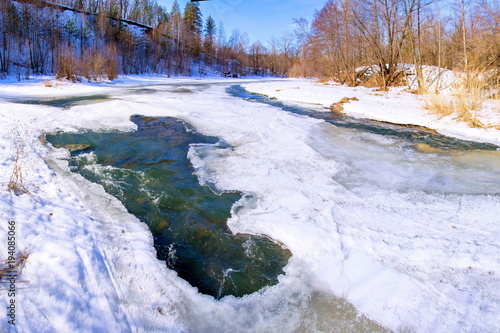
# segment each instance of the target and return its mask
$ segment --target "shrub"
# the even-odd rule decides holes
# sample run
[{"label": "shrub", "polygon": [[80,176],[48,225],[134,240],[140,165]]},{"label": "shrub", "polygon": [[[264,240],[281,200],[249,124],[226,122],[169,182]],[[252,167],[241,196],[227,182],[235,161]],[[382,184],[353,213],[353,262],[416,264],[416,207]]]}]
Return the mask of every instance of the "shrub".
[{"label": "shrub", "polygon": [[56,58],[56,70],[55,74],[57,79],[66,79],[74,82],[78,81],[78,72],[77,72],[79,65],[75,56],[74,50],[68,48],[60,51]]},{"label": "shrub", "polygon": [[109,80],[113,80],[117,78],[119,73],[120,63],[118,54],[118,50],[117,46],[113,44],[114,45],[109,45],[107,46],[105,51],[106,57],[106,62],[105,71],[107,76]]},{"label": "shrub", "polygon": [[119,61],[117,46],[113,45],[107,45],[99,49],[88,50],[82,57],[80,66],[81,70],[81,75],[85,77],[87,80],[92,81],[100,82],[105,78],[112,80],[116,79],[118,77],[120,64]]},{"label": "shrub", "polygon": [[106,45],[100,48],[95,48],[89,49],[80,57],[76,57],[73,49],[66,49],[61,51],[57,58],[57,63],[56,78],[61,79],[66,79],[75,82],[79,81],[79,77],[83,76],[89,81],[101,82],[105,78],[112,80],[116,79],[119,73],[120,65],[117,46],[113,44],[109,45]]}]

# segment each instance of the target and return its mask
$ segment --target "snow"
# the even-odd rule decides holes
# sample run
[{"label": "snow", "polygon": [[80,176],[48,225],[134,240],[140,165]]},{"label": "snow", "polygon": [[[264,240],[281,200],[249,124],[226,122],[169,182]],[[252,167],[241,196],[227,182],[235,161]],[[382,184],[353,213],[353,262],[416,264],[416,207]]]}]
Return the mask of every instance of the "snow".
[{"label": "snow", "polygon": [[[344,97],[356,97],[360,101],[352,101],[343,105],[345,114],[357,118],[363,118],[400,124],[409,124],[423,126],[437,131],[445,135],[463,139],[492,143],[500,146],[500,130],[493,128],[471,128],[466,123],[457,121],[453,116],[444,117],[440,119],[429,111],[424,109],[424,102],[421,96],[407,92],[405,88],[392,88],[386,92],[371,88],[361,87],[354,88],[331,83],[322,84],[310,79],[294,79],[286,82],[264,82],[247,84],[243,86],[249,91],[292,103],[306,104],[321,109],[339,101]],[[496,110],[500,109],[500,101],[488,101],[484,110],[478,114],[478,118],[485,124],[500,126],[500,111],[492,112],[492,106],[496,105]],[[452,79],[447,71],[441,75],[443,82],[448,82]]]},{"label": "snow", "polygon": [[[7,220],[16,221],[16,247],[32,251],[22,277],[29,281],[28,288],[16,290],[16,325],[18,332],[116,331],[127,332],[199,332],[372,331],[378,329],[374,321],[393,331],[440,332],[500,331],[499,193],[498,152],[422,153],[395,139],[338,127],[316,119],[291,114],[271,106],[248,102],[225,93],[228,83],[245,84],[248,89],[289,101],[329,105],[345,96],[360,99],[344,105],[349,115],[402,123],[413,122],[445,132],[446,125],[426,115],[415,96],[396,91],[379,93],[369,89],[316,84],[308,80],[287,80],[247,83],[243,80],[209,79],[170,79],[144,76],[121,78],[118,82],[101,84],[73,83],[44,87],[47,77],[21,83],[0,81],[0,182],[7,182],[14,163],[13,131],[18,131],[27,143],[27,150],[21,159],[32,196],[0,191],[0,259],[7,254]],[[219,137],[232,147],[226,149],[211,145],[192,145],[188,153],[200,181],[223,191],[240,191],[246,195],[235,205],[228,223],[232,231],[266,235],[287,246],[293,255],[277,285],[240,299],[227,297],[219,301],[201,294],[156,259],[151,233],[114,198],[106,194],[102,188],[69,171],[65,150],[48,147],[38,140],[40,134],[59,130],[76,131],[81,129],[134,131],[135,127],[129,118],[132,114],[179,117],[204,134]],[[68,109],[12,103],[13,98],[86,95],[105,94],[113,98],[96,103],[76,105]],[[482,141],[498,143],[498,132],[462,128],[460,124],[447,131]],[[193,93],[174,93],[182,85]],[[141,87],[156,89],[156,93],[140,92]],[[7,306],[8,297],[1,297],[0,307]],[[8,331],[11,327],[4,320],[0,326]]]}]

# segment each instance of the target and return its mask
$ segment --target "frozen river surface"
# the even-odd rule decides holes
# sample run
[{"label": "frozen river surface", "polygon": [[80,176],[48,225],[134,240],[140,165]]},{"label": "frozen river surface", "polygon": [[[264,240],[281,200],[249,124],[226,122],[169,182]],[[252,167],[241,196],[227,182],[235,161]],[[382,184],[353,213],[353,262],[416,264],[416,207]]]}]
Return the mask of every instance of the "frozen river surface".
[{"label": "frozen river surface", "polygon": [[[162,273],[139,275],[130,290],[118,285],[125,298],[135,290],[134,298],[119,307],[127,318],[127,325],[117,325],[123,330],[160,330],[202,332],[365,332],[382,331],[427,332],[494,331],[499,329],[500,305],[499,223],[500,209],[500,153],[495,146],[454,140],[421,130],[335,117],[298,106],[285,105],[246,93],[239,87],[220,84],[156,85],[138,89],[109,89],[101,100],[94,98],[87,103],[81,98],[73,105],[64,99],[64,106],[49,104],[40,127],[52,133],[91,130],[98,132],[130,131],[138,128],[129,118],[136,114],[151,117],[173,117],[182,120],[201,134],[216,138],[225,144],[194,142],[189,144],[187,155],[199,183],[208,186],[215,193],[240,193],[230,212],[227,225],[231,233],[264,236],[289,249],[291,256],[274,284],[240,298],[227,296],[217,300],[201,293],[158,260],[151,269]],[[77,182],[97,208],[104,197],[108,201],[106,218],[112,224],[123,216],[119,202],[84,179],[72,176],[62,150],[52,148],[47,160],[68,182]],[[114,275],[137,274],[141,268],[114,267]],[[142,310],[140,304],[155,304]]]}]

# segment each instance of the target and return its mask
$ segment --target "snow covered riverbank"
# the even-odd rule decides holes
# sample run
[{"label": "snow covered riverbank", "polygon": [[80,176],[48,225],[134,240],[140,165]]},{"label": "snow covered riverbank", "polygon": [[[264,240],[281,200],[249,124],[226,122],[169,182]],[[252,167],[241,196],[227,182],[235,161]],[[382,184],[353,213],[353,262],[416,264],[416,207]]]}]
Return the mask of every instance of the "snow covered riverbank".
[{"label": "snow covered riverbank", "polygon": [[[274,107],[245,101],[227,94],[225,84],[208,84],[240,81],[143,78],[129,78],[114,84],[65,84],[47,88],[40,82],[7,84],[0,82],[0,182],[8,182],[14,163],[14,131],[19,133],[28,146],[21,160],[32,195],[17,196],[3,189],[0,193],[0,260],[7,254],[7,221],[16,221],[16,248],[33,251],[23,274],[29,288],[16,291],[16,326],[19,332],[143,332],[178,331],[201,332],[227,332],[382,331],[376,322],[393,331],[439,332],[492,331],[500,330],[499,225],[500,208],[498,161],[496,152],[455,153],[440,155],[420,152],[393,138],[336,127],[316,119],[295,115]],[[120,202],[80,176],[70,173],[65,161],[66,151],[45,146],[37,139],[43,132],[85,130],[135,130],[129,119],[132,114],[178,117],[193,125],[201,133],[222,138],[232,149],[194,144],[188,153],[201,182],[214,184],[221,191],[238,191],[247,194],[235,207],[228,223],[232,231],[266,235],[287,246],[293,255],[277,285],[239,299],[227,297],[218,302],[198,292],[156,259],[148,227],[127,213]],[[84,95],[107,95],[96,101],[80,102],[68,108],[11,103],[16,98]],[[375,96],[368,92],[344,107],[348,111],[355,103],[389,105],[394,114],[410,97]],[[309,82],[292,80],[247,85],[251,91],[257,86],[294,91]],[[299,101],[329,104],[331,100],[305,99]],[[0,307],[6,308],[9,297],[0,297]],[[341,90],[332,102],[351,94]],[[3,320],[0,327],[10,331],[11,326]],[[337,90],[324,86],[331,95]],[[362,100],[373,97],[373,104]]]},{"label": "snow covered riverbank", "polygon": [[[334,103],[338,103],[343,97],[354,98],[359,100],[343,104],[345,114],[353,117],[370,119],[398,124],[408,124],[427,127],[443,134],[463,139],[491,143],[500,146],[500,112],[491,112],[486,111],[477,113],[478,119],[485,124],[497,126],[497,128],[471,128],[466,123],[457,121],[453,116],[444,117],[440,119],[429,111],[424,109],[423,96],[405,92],[403,88],[392,88],[386,92],[371,88],[361,87],[355,88],[333,84],[326,84],[318,83],[314,80],[298,79],[293,79],[285,82],[264,82],[245,84],[244,86],[248,91],[269,96],[286,102],[301,103],[320,108],[328,107]],[[489,101],[489,103],[500,104],[500,101]]]}]

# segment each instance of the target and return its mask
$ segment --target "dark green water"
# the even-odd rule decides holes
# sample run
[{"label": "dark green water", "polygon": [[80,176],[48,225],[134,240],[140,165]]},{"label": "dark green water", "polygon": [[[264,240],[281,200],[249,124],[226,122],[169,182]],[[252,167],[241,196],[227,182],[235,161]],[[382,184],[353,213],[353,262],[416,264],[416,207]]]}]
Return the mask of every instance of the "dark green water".
[{"label": "dark green water", "polygon": [[73,151],[69,160],[71,170],[79,173],[89,180],[102,185],[106,191],[120,200],[129,211],[149,226],[154,236],[154,243],[158,257],[201,292],[219,298],[228,295],[241,296],[252,293],[266,286],[276,284],[278,275],[282,274],[291,253],[266,237],[232,234],[226,223],[234,203],[241,198],[241,193],[229,193],[215,194],[206,186],[200,186],[197,177],[193,175],[194,170],[186,155],[191,143],[225,146],[217,138],[200,135],[191,128],[186,131],[186,124],[174,118],[151,118],[135,116],[131,119],[138,127],[137,131],[130,133],[89,133],[72,134],[62,133],[46,136],[47,141],[58,147],[76,144],[83,145],[82,149]]},{"label": "dark green water", "polygon": [[238,85],[234,85],[227,88],[227,92],[233,96],[242,98],[248,101],[266,104],[281,108],[282,110],[323,120],[336,126],[358,130],[390,137],[398,138],[413,144],[426,144],[434,148],[445,150],[485,150],[494,151],[500,148],[496,145],[458,139],[438,134],[432,131],[383,123],[350,117],[332,112],[320,112],[304,107],[290,105],[268,97],[248,92],[242,87]]}]

